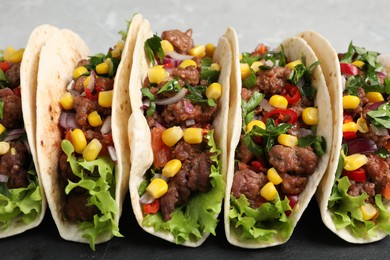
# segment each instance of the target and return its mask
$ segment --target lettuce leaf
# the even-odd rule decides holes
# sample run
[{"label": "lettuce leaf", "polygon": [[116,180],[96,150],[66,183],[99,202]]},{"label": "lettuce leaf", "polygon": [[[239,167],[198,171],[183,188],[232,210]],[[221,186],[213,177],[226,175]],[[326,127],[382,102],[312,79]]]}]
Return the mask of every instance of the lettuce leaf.
[{"label": "lettuce leaf", "polygon": [[20,221],[26,224],[33,222],[39,215],[42,209],[42,199],[41,190],[39,186],[36,172],[33,170],[28,171],[30,183],[26,188],[22,188],[8,189],[5,183],[0,183],[0,230],[6,230],[10,226],[13,221]]},{"label": "lettuce leaf", "polygon": [[91,248],[95,251],[95,242],[98,235],[108,232],[112,234],[113,236],[122,237],[119,231],[119,227],[116,223],[115,218],[119,210],[115,202],[115,185],[114,174],[115,166],[113,161],[108,157],[100,157],[93,161],[87,161],[83,159],[78,159],[73,155],[74,149],[72,144],[67,140],[63,140],[61,144],[62,150],[66,153],[68,157],[67,159],[74,174],[81,179],[76,183],[69,181],[65,189],[65,193],[68,194],[73,188],[80,187],[87,189],[89,191],[90,197],[87,205],[94,205],[100,210],[100,214],[95,214],[92,222],[81,222],[79,228],[83,233],[83,237],[89,240]]},{"label": "lettuce leaf", "polygon": [[195,241],[201,238],[203,233],[208,232],[216,236],[215,231],[218,222],[217,215],[220,213],[224,194],[225,185],[220,170],[220,165],[219,156],[221,152],[216,146],[213,136],[213,131],[210,131],[207,135],[210,152],[214,154],[210,157],[214,163],[211,168],[211,173],[210,175],[212,188],[207,193],[198,193],[192,194],[187,204],[177,207],[171,215],[173,217],[168,221],[164,221],[161,213],[151,214],[146,215],[142,223],[145,227],[153,227],[155,231],[170,232],[175,238],[175,242],[179,244],[188,241]]},{"label": "lettuce leaf", "polygon": [[228,215],[232,224],[238,231],[242,240],[254,240],[258,242],[272,243],[277,237],[287,238],[290,236],[293,230],[293,225],[290,219],[284,212],[292,210],[289,204],[289,201],[287,197],[283,200],[278,197],[272,203],[270,202],[263,203],[260,207],[255,209],[251,208],[249,203],[246,197],[242,194],[237,200],[232,194],[230,198],[231,203],[230,210]]}]

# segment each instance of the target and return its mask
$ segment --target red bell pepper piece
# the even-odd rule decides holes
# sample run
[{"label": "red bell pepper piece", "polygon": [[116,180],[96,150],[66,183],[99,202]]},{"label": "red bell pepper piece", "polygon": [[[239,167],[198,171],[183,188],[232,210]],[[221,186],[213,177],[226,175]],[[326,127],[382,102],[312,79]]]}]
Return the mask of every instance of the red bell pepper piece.
[{"label": "red bell pepper piece", "polygon": [[349,171],[343,170],[343,176],[346,176],[351,180],[358,182],[365,182],[367,178],[366,176],[366,172],[365,172],[364,168],[361,167],[353,171]]},{"label": "red bell pepper piece", "polygon": [[98,99],[98,94],[92,94],[90,89],[86,88],[85,91],[86,97],[91,100],[93,100],[93,101]]},{"label": "red bell pepper piece", "polygon": [[9,62],[5,61],[1,61],[3,62],[0,62],[0,69],[4,71],[2,72],[6,72],[10,67],[10,66]]},{"label": "red bell pepper piece", "polygon": [[276,125],[280,124],[281,123],[288,123],[293,124],[297,121],[298,117],[297,113],[294,111],[290,109],[284,109],[280,108],[272,110],[264,115],[263,120],[264,124],[268,118],[273,118]]},{"label": "red bell pepper piece", "polygon": [[160,207],[160,201],[159,199],[155,199],[152,203],[148,204],[143,204],[143,212],[146,214],[153,214],[157,213]]},{"label": "red bell pepper piece", "polygon": [[355,132],[343,132],[343,138],[347,140],[350,140],[356,138],[357,136]]},{"label": "red bell pepper piece", "polygon": [[282,92],[282,96],[284,96],[287,100],[289,105],[290,104],[295,104],[299,101],[301,97],[299,89],[295,86],[291,84],[287,84],[284,88]]},{"label": "red bell pepper piece", "polygon": [[359,74],[359,70],[358,67],[352,64],[346,63],[340,63],[340,68],[341,72],[343,75],[347,75],[354,76]]}]

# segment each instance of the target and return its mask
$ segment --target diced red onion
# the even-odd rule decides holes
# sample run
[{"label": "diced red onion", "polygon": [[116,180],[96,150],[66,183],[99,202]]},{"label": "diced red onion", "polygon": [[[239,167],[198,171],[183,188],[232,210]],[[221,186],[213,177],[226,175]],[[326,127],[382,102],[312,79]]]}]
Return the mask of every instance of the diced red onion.
[{"label": "diced red onion", "polygon": [[24,133],[25,135],[25,129],[23,128],[19,128],[21,129],[14,129],[8,132],[6,137],[2,140],[6,142],[7,142],[17,139],[23,135]]},{"label": "diced red onion", "polygon": [[189,59],[192,59],[193,57],[194,56],[188,55],[180,54],[174,51],[171,51],[167,53],[167,57],[168,56],[172,58],[177,61],[181,61]]},{"label": "diced red onion", "polygon": [[365,138],[358,138],[354,139],[348,140],[347,139],[346,144],[348,147],[348,155],[359,153],[364,154],[368,154],[373,152],[377,150],[377,146],[373,140]]},{"label": "diced red onion", "polygon": [[155,199],[149,192],[145,192],[140,198],[140,203],[143,204],[148,204],[152,203]]},{"label": "diced red onion", "polygon": [[0,174],[0,183],[7,183],[9,178],[9,176],[8,175]]},{"label": "diced red onion", "polygon": [[187,93],[189,91],[185,88],[182,88],[177,94],[171,97],[164,99],[157,100],[154,102],[158,105],[167,105],[175,103],[182,99]]},{"label": "diced red onion", "polygon": [[185,122],[186,127],[188,127],[194,125],[196,124],[194,123],[196,123],[194,119],[187,119]]},{"label": "diced red onion", "polygon": [[68,83],[70,84],[68,84],[66,89],[69,91],[74,90],[75,80],[74,79],[70,82]]},{"label": "diced red onion", "polygon": [[379,101],[381,102],[377,102],[367,107],[368,110],[375,110],[379,108],[377,107],[379,107],[383,104],[387,102],[385,101]]},{"label": "diced red onion", "polygon": [[382,71],[383,72],[378,72],[377,74],[378,78],[381,78],[382,79],[386,77],[386,73]]},{"label": "diced red onion", "polygon": [[94,90],[95,86],[96,72],[95,74],[94,70],[91,70],[90,77],[90,79],[86,88],[87,88],[92,92]]},{"label": "diced red onion", "polygon": [[195,109],[191,102],[186,100],[184,102],[184,109],[186,112],[186,113],[190,114],[194,113]]},{"label": "diced red onion", "polygon": [[266,66],[273,67],[274,65],[273,61],[269,60],[266,60],[265,63]]},{"label": "diced red onion", "polygon": [[62,112],[60,116],[60,126],[66,130],[75,129],[77,128],[76,117],[75,113],[63,112]]},{"label": "diced red onion", "polygon": [[370,127],[373,133],[378,136],[384,136],[388,135],[388,130],[386,128],[382,127],[377,127],[372,124],[370,124]]},{"label": "diced red onion", "polygon": [[110,132],[111,130],[111,116],[108,116],[104,121],[100,131],[101,131],[102,134],[106,134]]},{"label": "diced red onion", "polygon": [[267,99],[263,98],[261,102],[260,101],[260,106],[267,112],[271,111],[272,109],[273,111],[273,108],[269,103]]},{"label": "diced red onion", "polygon": [[115,163],[117,160],[116,150],[114,146],[109,146],[107,147],[108,151],[108,152],[111,158]]}]

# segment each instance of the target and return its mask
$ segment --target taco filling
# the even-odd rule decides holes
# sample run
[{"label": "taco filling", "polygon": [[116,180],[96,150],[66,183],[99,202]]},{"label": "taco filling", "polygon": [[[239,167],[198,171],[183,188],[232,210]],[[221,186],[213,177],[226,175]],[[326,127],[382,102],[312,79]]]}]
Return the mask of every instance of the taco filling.
[{"label": "taco filling", "polygon": [[252,53],[243,53],[240,61],[242,84],[241,96],[242,124],[240,140],[235,152],[235,166],[230,198],[231,202],[229,214],[230,222],[238,231],[242,239],[249,239],[261,242],[272,242],[277,237],[288,238],[294,228],[289,216],[297,210],[293,208],[299,202],[300,196],[317,167],[320,156],[326,152],[325,138],[316,134],[316,130],[319,120],[318,109],[315,103],[316,89],[312,86],[311,71],[318,62],[306,66],[305,58],[289,61],[285,55],[283,45],[281,45],[280,51],[272,51],[266,46],[260,43]]},{"label": "taco filling", "polygon": [[0,231],[7,229],[13,221],[19,221],[25,224],[32,222],[40,214],[42,207],[42,198],[37,176],[34,166],[28,143],[23,120],[20,90],[20,67],[24,49],[15,50],[11,47],[7,47],[2,53],[0,60]]},{"label": "taco filling", "polygon": [[139,187],[140,202],[145,216],[143,226],[153,226],[156,231],[161,230],[168,231],[174,234],[176,241],[180,243],[190,239],[190,235],[200,238],[204,232],[214,233],[217,222],[214,214],[220,210],[223,194],[223,185],[219,162],[219,151],[216,147],[213,135],[214,131],[212,123],[217,111],[217,104],[222,92],[222,86],[217,82],[219,77],[221,65],[212,61],[214,45],[193,45],[191,29],[184,32],[177,30],[164,31],[160,37],[156,35],[146,41],[144,48],[153,66],[149,68],[141,90],[143,97],[143,104],[142,108],[151,132],[152,147],[154,159],[151,168],[145,173],[145,179]]},{"label": "taco filling", "polygon": [[342,148],[339,164],[328,207],[332,214],[332,218],[337,229],[347,228],[354,237],[361,237],[376,236],[377,231],[385,232],[390,234],[390,214],[387,209],[390,197],[390,156],[390,106],[389,102],[390,84],[390,79],[383,67],[377,60],[379,54],[354,45],[350,43],[347,53],[339,54],[340,66],[344,86],[342,101],[343,105]]}]

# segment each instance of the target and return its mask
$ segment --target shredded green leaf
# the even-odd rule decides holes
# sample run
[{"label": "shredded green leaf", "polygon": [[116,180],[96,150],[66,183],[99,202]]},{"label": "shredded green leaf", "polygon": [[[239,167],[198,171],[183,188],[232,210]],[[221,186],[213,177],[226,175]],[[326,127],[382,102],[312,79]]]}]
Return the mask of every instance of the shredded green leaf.
[{"label": "shredded green leaf", "polygon": [[154,65],[156,64],[155,57],[157,56],[162,64],[165,56],[164,50],[162,48],[161,43],[161,39],[159,36],[155,35],[152,35],[154,36],[145,41],[144,48],[146,52],[148,58],[150,62]]}]

